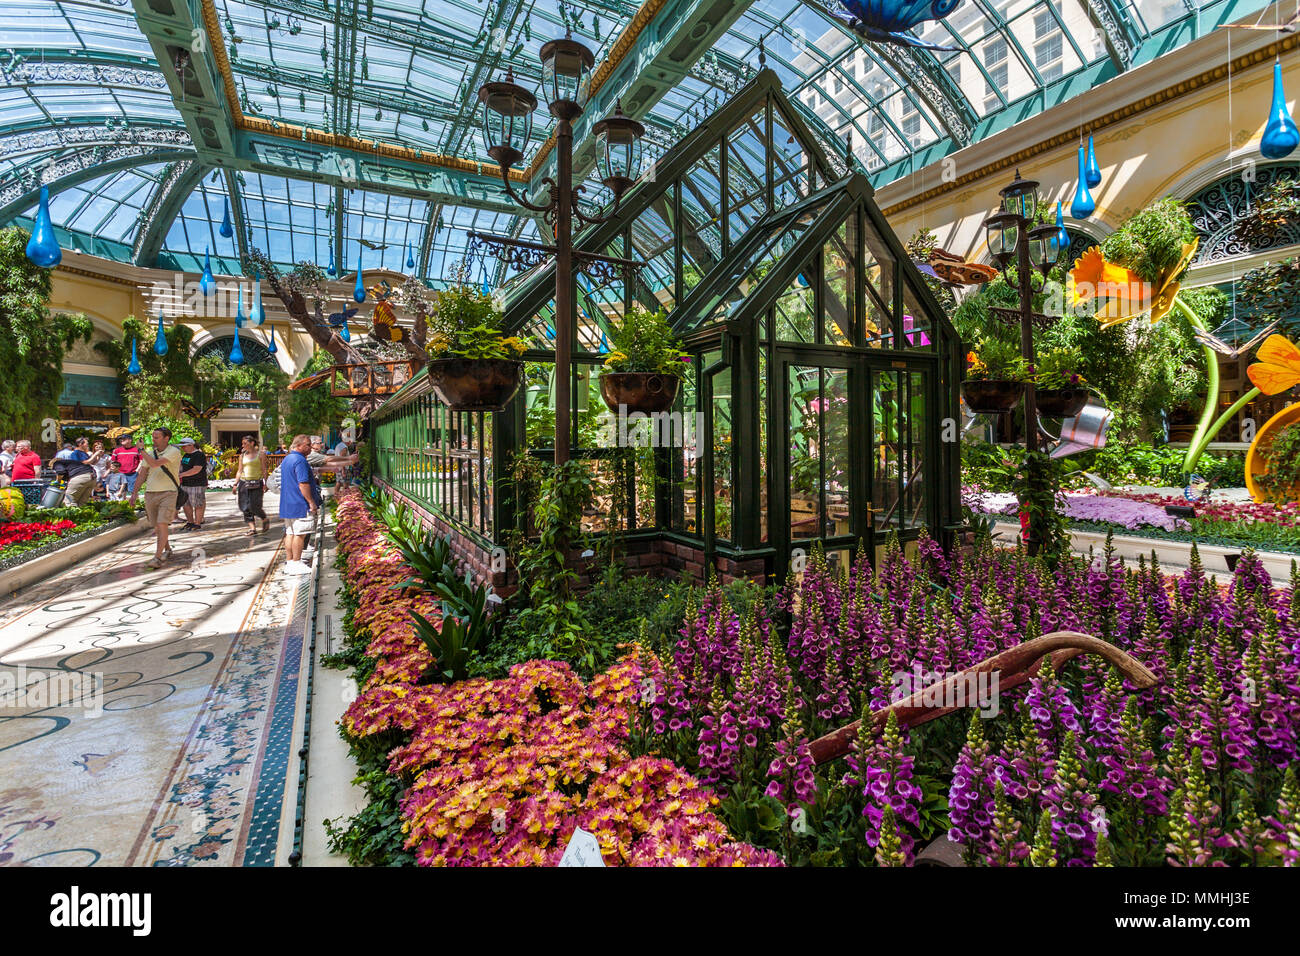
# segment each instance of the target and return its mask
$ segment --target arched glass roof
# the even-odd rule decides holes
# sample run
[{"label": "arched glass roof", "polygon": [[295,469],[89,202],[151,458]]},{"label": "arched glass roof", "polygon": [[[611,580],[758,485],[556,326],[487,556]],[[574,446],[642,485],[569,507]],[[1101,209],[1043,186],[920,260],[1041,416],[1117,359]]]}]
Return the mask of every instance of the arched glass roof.
[{"label": "arched glass roof", "polygon": [[[353,189],[252,161],[230,162],[194,146],[194,117],[154,51],[177,49],[156,21],[136,9],[192,8],[200,25],[188,39],[196,57],[215,77],[237,131],[254,128],[277,135],[388,146],[458,175],[484,161],[476,89],[508,67],[525,87],[540,85],[539,48],[567,28],[617,68],[611,81],[631,90],[640,38],[661,39],[709,4],[670,0],[579,0],[191,0],[187,3],[121,0],[0,0],[0,222],[31,217],[39,182],[54,183],[53,217],[77,247],[143,263],[195,268],[207,248],[232,267],[241,245],[265,249],[282,264],[307,259],[354,269],[359,247],[363,264],[405,271],[409,255],[426,277],[439,278],[463,255],[467,230],[533,237],[538,226],[502,202],[472,201],[379,178]],[[855,152],[879,182],[887,182],[1265,5],[1259,0],[1063,0],[966,0],[944,21],[922,23],[913,34],[948,51],[865,43],[835,16],[835,0],[744,0],[727,4],[726,29],[684,75],[663,83],[642,112],[652,156],[662,153],[754,74],[761,53],[812,123],[831,136],[852,137]],[[538,108],[525,163],[534,159],[553,126],[544,104]],[[228,240],[217,233],[229,201],[238,235]]]}]

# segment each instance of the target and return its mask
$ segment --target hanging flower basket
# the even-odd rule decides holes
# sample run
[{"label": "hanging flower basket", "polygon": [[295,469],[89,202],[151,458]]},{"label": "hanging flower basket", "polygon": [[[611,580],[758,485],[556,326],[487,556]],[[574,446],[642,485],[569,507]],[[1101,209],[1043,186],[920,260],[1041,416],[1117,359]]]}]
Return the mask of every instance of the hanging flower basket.
[{"label": "hanging flower basket", "polygon": [[1042,415],[1055,418],[1069,418],[1077,416],[1087,403],[1090,394],[1088,389],[1080,387],[1052,389],[1039,388],[1036,392],[1036,403],[1038,412]]},{"label": "hanging flower basket", "polygon": [[600,376],[600,389],[602,398],[609,409],[617,414],[622,406],[629,412],[652,414],[669,410],[675,401],[681,380],[678,376],[649,372],[606,372]]},{"label": "hanging flower basket", "polygon": [[484,412],[499,411],[516,395],[522,382],[523,362],[509,359],[470,359],[454,357],[433,360],[427,365],[429,378],[435,394],[452,411]]},{"label": "hanging flower basket", "polygon": [[963,397],[971,411],[978,414],[1006,414],[1016,407],[1023,397],[1026,386],[1023,381],[1002,379],[965,380],[962,384]]}]

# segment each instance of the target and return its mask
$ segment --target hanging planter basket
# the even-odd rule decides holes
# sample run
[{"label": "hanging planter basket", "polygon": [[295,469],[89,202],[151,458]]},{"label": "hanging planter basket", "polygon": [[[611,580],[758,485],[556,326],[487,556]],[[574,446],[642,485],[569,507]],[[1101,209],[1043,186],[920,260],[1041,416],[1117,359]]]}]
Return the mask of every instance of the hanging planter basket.
[{"label": "hanging planter basket", "polygon": [[1069,418],[1077,416],[1087,403],[1090,392],[1086,388],[1076,387],[1077,388],[1041,389],[1036,390],[1036,403],[1038,412],[1042,415],[1055,418]]},{"label": "hanging planter basket", "polygon": [[617,413],[622,406],[629,412],[640,412],[646,414],[664,412],[671,408],[677,396],[681,380],[678,376],[646,372],[606,372],[600,378],[600,388],[602,399],[610,410]]},{"label": "hanging planter basket", "polygon": [[986,380],[969,380],[962,383],[963,397],[971,411],[978,414],[1006,414],[1015,408],[1023,397],[1026,387],[1024,382],[1012,380],[984,379]]},{"label": "hanging planter basket", "polygon": [[452,411],[482,412],[500,411],[514,396],[522,385],[523,362],[506,359],[470,359],[453,357],[433,360],[428,365],[428,374],[434,393]]}]

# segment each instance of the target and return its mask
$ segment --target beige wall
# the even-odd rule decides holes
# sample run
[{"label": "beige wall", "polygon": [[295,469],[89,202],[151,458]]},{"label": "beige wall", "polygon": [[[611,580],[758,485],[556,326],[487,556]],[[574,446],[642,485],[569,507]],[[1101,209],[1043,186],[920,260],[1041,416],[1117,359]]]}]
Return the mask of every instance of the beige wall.
[{"label": "beige wall", "polygon": [[[932,230],[946,250],[988,262],[983,221],[997,205],[998,193],[1019,170],[1025,178],[1038,180],[1044,200],[1063,202],[1067,225],[1098,237],[1105,236],[1146,205],[1169,194],[1184,199],[1224,176],[1242,169],[1248,161],[1265,162],[1257,150],[1272,96],[1274,34],[1262,31],[1222,30],[1114,79],[1077,98],[952,155],[948,183],[943,180],[944,166],[938,163],[879,189],[876,198],[894,230],[905,240],[924,226]],[[1077,223],[1068,215],[1077,180],[1077,149],[1081,129],[1093,132],[1103,183],[1091,192],[1098,208],[1088,220]],[[1281,54],[1285,86],[1293,113],[1300,88],[1300,34],[1283,39]],[[1254,61],[1234,66],[1230,85],[1227,74],[1229,31],[1233,59]],[[1300,150],[1288,160],[1300,159]]]}]

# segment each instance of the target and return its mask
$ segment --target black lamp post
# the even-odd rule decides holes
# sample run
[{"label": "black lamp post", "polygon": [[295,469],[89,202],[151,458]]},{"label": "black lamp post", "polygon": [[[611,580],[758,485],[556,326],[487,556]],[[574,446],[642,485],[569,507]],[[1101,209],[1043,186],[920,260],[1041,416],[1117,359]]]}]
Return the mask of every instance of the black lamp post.
[{"label": "black lamp post", "polygon": [[[984,221],[990,254],[1004,273],[1014,258],[1017,269],[1017,281],[1020,298],[1021,352],[1023,358],[1032,369],[1036,360],[1032,335],[1034,314],[1032,303],[1031,270],[1036,267],[1045,277],[1056,264],[1062,252],[1057,227],[1050,224],[1036,225],[1039,203],[1038,182],[1022,179],[1018,170],[1013,182],[998,192],[1001,198],[999,211]],[[1027,451],[1038,451],[1041,447],[1038,431],[1036,389],[1032,378],[1027,384],[1024,398],[1025,420],[1025,445]]]},{"label": "black lamp post", "polygon": [[[1020,304],[1021,355],[1030,368],[1034,367],[1036,359],[1032,335],[1034,316],[1032,301],[1031,265],[1045,277],[1056,264],[1062,253],[1058,227],[1053,224],[1037,225],[1039,198],[1037,181],[1021,179],[1018,169],[1014,181],[1000,191],[1000,210],[984,221],[991,255],[1003,271],[1015,260]],[[1038,452],[1042,447],[1038,424],[1036,386],[1031,378],[1026,384],[1024,400],[1025,430],[1025,447],[1027,452]],[[1027,542],[1029,553],[1036,555],[1039,543],[1031,525]]]},{"label": "black lamp post", "polygon": [[628,261],[573,250],[573,226],[603,222],[615,214],[622,196],[638,175],[641,139],[645,127],[616,109],[613,115],[595,124],[600,172],[615,201],[605,217],[582,212],[576,201],[584,187],[573,185],[573,121],[582,115],[589,73],[594,65],[594,54],[584,45],[567,34],[564,38],[550,41],[541,47],[542,85],[550,113],[556,118],[556,177],[543,180],[549,189],[546,204],[536,205],[516,194],[510,180],[510,169],[521,161],[529,140],[537,97],[515,83],[509,72],[503,81],[489,82],[478,91],[485,108],[484,131],[488,154],[498,163],[507,193],[522,207],[544,215],[555,231],[555,246],[500,240],[495,241],[518,258],[521,250],[554,254],[556,263],[555,318],[556,412],[555,463],[561,464],[570,458],[572,353],[575,323],[573,288],[575,258],[629,267]]}]

